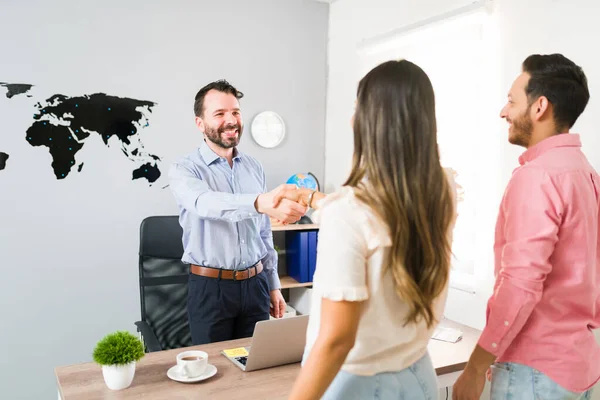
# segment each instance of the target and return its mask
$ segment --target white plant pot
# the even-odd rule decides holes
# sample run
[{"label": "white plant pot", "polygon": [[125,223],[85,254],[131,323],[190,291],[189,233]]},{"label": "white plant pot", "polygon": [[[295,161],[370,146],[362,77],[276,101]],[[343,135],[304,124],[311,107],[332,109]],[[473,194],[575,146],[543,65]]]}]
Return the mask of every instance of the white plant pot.
[{"label": "white plant pot", "polygon": [[135,373],[136,362],[134,361],[130,363],[125,365],[106,365],[102,366],[103,375],[105,382],[109,389],[114,390],[121,390],[126,388],[130,386],[133,380]]}]

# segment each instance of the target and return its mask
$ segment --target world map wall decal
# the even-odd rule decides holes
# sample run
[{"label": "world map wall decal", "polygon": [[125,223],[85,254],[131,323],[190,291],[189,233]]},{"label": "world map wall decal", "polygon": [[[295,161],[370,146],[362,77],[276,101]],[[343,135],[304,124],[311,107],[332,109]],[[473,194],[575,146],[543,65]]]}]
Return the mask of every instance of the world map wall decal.
[{"label": "world map wall decal", "polygon": [[[38,102],[34,107],[33,122],[26,131],[24,136],[29,145],[35,147],[46,147],[52,158],[51,166],[57,179],[65,179],[72,173],[81,173],[84,162],[76,163],[76,156],[91,135],[99,135],[105,145],[109,147],[109,141],[117,141],[122,152],[135,166],[132,172],[132,180],[145,179],[151,184],[160,178],[161,174],[158,164],[161,158],[146,151],[139,135],[140,130],[149,126],[148,118],[157,103],[150,101],[114,96],[103,93],[95,93],[72,97],[61,94],[56,94],[43,101]],[[21,95],[31,97],[30,90],[33,86],[29,84],[0,82],[0,88],[6,88],[6,98],[12,99]],[[10,156],[0,148],[0,170],[8,169],[8,160]]]},{"label": "world map wall decal", "polygon": [[6,165],[7,159],[8,161],[9,156],[7,153],[1,152],[0,153],[0,170],[4,169]]}]

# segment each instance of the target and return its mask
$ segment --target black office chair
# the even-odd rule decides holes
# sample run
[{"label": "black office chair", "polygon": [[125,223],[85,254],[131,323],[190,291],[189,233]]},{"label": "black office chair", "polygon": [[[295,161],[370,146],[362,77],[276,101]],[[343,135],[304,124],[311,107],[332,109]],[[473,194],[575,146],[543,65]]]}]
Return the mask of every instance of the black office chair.
[{"label": "black office chair", "polygon": [[141,307],[141,320],[134,323],[141,334],[146,347],[146,352],[151,352],[183,347],[192,345],[187,313],[187,301],[189,265],[182,263],[181,258],[183,253],[182,236],[182,229],[179,224],[177,216],[152,216],[143,220],[140,227],[139,270],[139,276]]}]

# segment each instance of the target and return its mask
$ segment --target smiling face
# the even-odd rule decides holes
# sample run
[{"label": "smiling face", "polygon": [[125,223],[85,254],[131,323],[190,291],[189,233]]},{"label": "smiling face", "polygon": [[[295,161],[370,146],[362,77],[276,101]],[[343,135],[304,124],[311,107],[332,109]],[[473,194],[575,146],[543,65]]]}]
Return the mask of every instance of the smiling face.
[{"label": "smiling face", "polygon": [[208,92],[204,98],[202,117],[196,117],[196,123],[199,128],[211,142],[224,149],[228,149],[236,147],[239,143],[243,130],[243,122],[238,99],[232,94],[222,92],[213,89]]},{"label": "smiling face", "polygon": [[511,144],[522,146],[527,148],[530,145],[534,126],[531,114],[531,105],[525,92],[530,76],[526,73],[522,73],[514,82],[508,94],[508,101],[501,111],[500,117],[505,119],[509,123],[508,139]]}]

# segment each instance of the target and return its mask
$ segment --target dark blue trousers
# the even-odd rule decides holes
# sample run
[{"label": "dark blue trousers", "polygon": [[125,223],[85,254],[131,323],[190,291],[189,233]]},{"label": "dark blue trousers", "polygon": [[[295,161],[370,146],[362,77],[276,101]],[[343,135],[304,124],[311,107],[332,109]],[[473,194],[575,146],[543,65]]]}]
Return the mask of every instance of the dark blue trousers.
[{"label": "dark blue trousers", "polygon": [[269,319],[270,305],[269,285],[264,271],[251,278],[239,281],[228,280],[195,275],[190,273],[188,285],[188,315],[193,345],[196,345],[248,337],[252,337],[256,322]]}]

